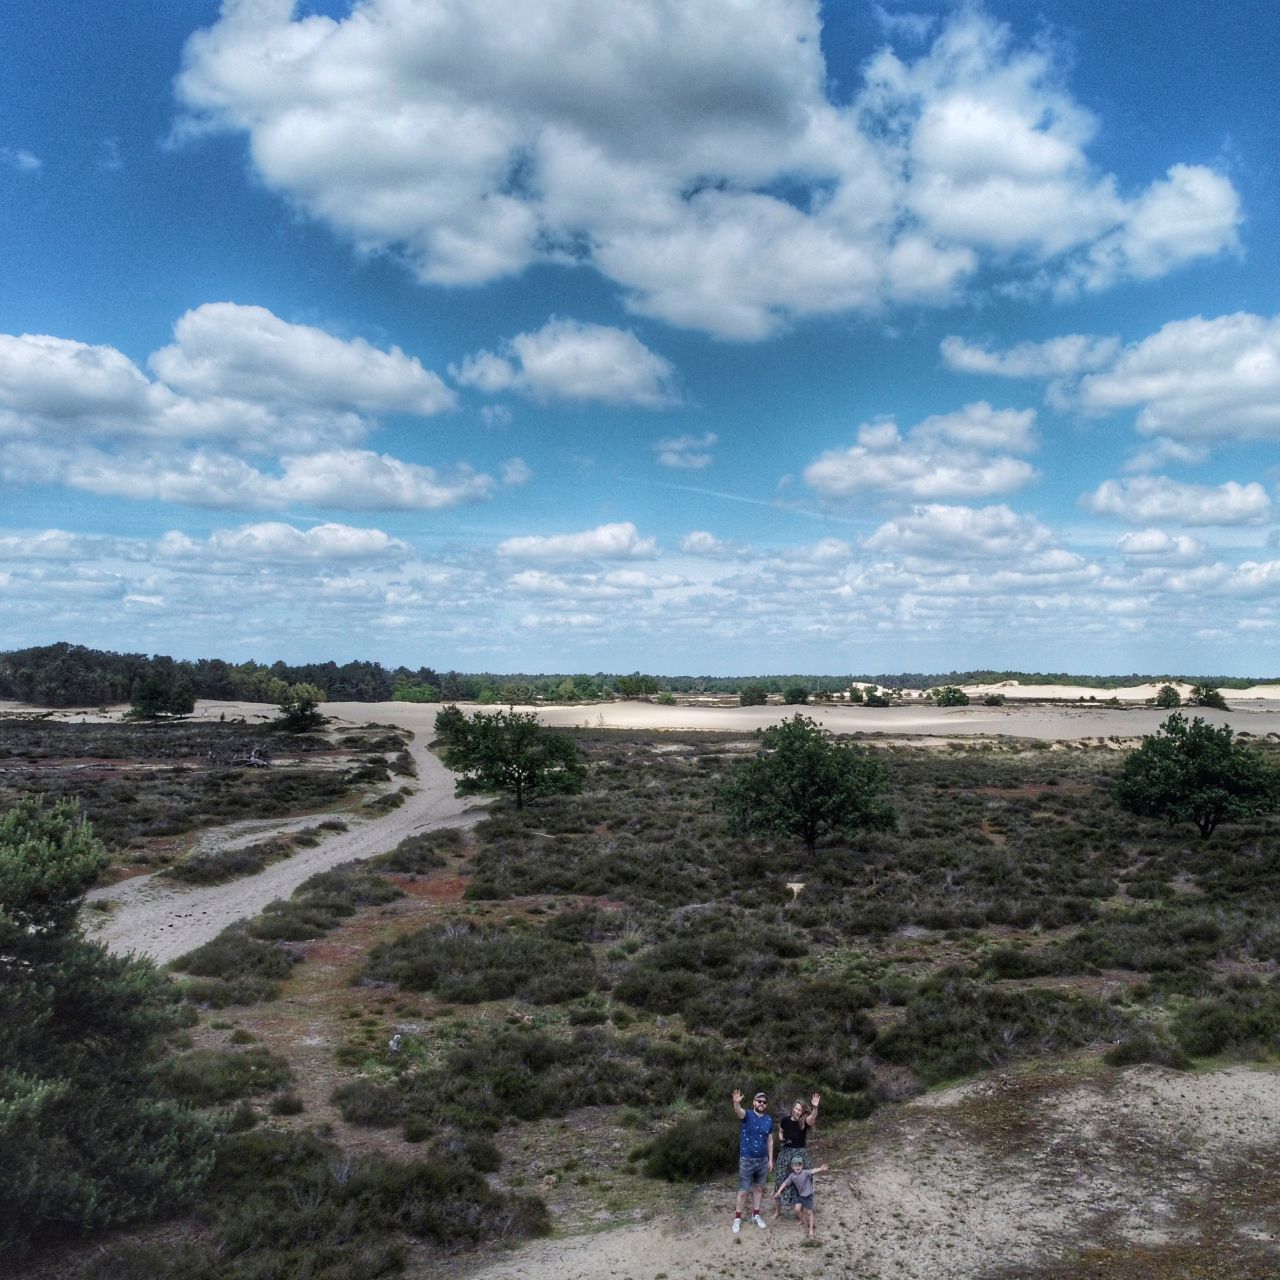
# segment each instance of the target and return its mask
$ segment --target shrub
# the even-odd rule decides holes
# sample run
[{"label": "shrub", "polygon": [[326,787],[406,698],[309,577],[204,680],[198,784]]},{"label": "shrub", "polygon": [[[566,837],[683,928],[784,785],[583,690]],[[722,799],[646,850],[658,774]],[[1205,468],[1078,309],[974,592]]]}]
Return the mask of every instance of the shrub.
[{"label": "shrub", "polygon": [[1226,1053],[1266,1054],[1280,1048],[1280,991],[1273,987],[1252,986],[1216,992],[1212,998],[1198,1001],[1178,1011],[1172,1023],[1173,1034],[1184,1051],[1195,1056],[1208,1056]]},{"label": "shrub", "polygon": [[422,873],[444,866],[446,862],[445,852],[458,852],[463,844],[461,833],[451,828],[421,833],[407,837],[398,844],[395,849],[372,860],[372,865],[384,870],[402,873]]},{"label": "shrub", "polygon": [[966,706],[970,704],[970,696],[958,687],[949,685],[938,688],[934,695],[935,703],[941,707]]},{"label": "shrub", "polygon": [[271,1101],[270,1108],[273,1115],[282,1116],[289,1116],[301,1114],[305,1108],[302,1099],[295,1092],[287,1092],[276,1095]]},{"label": "shrub", "polygon": [[664,1131],[643,1148],[643,1169],[647,1176],[673,1182],[703,1182],[729,1174],[736,1167],[739,1123],[731,1118],[705,1114],[692,1119],[681,1121]]},{"label": "shrub", "polygon": [[399,1123],[404,1114],[404,1104],[400,1092],[393,1086],[381,1085],[368,1080],[355,1080],[342,1085],[333,1091],[330,1099],[347,1122],[365,1127],[392,1127]]},{"label": "shrub", "polygon": [[1142,1063],[1148,1063],[1178,1069],[1186,1069],[1191,1063],[1181,1047],[1147,1028],[1142,1028],[1124,1037],[1105,1054],[1105,1061],[1112,1066],[1119,1067]]},{"label": "shrub", "polygon": [[364,972],[365,980],[392,982],[405,989],[434,992],[439,999],[459,1003],[476,1003],[516,996],[538,1003],[558,1003],[579,997],[591,990],[595,982],[594,962],[588,948],[559,940],[535,929],[484,928],[458,922],[431,927],[377,946],[370,952]]},{"label": "shrub", "polygon": [[293,1073],[284,1059],[262,1048],[244,1051],[198,1050],[184,1054],[165,1063],[159,1074],[159,1083],[173,1098],[199,1105],[207,1105],[240,1099],[248,1095],[270,1092],[290,1082]]}]

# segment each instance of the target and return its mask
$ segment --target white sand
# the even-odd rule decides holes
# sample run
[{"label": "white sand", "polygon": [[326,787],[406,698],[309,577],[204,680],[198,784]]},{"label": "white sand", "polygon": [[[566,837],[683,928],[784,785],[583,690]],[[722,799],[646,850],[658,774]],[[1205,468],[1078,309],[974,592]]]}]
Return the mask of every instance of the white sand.
[{"label": "white sand", "polygon": [[[817,1184],[819,1248],[802,1248],[799,1230],[785,1218],[762,1232],[746,1221],[738,1238],[730,1233],[733,1180],[692,1192],[673,1186],[670,1213],[644,1225],[622,1223],[610,1233],[544,1240],[467,1270],[471,1280],[653,1280],[657,1277],[732,1280],[742,1276],[824,1277],[837,1280],[977,1280],[1010,1267],[1030,1277],[1041,1259],[1062,1259],[1108,1230],[1116,1241],[1149,1244],[1196,1239],[1195,1200],[1211,1198],[1231,1220],[1231,1165],[1275,1150],[1280,1104],[1280,1075],[1244,1068],[1193,1075],[1140,1066],[1129,1070],[1106,1092],[1066,1075],[1051,1094],[1021,1094],[1015,1076],[992,1077],[877,1114],[856,1141],[841,1148],[819,1131],[814,1154],[834,1170]],[[1275,1238],[1242,1207],[1232,1222],[1238,1236],[1275,1249]],[[1222,1275],[1231,1275],[1230,1258],[1221,1256]],[[1010,1137],[1005,1127],[1015,1115],[1020,1121]],[[991,1145],[973,1134],[991,1133]]]}]

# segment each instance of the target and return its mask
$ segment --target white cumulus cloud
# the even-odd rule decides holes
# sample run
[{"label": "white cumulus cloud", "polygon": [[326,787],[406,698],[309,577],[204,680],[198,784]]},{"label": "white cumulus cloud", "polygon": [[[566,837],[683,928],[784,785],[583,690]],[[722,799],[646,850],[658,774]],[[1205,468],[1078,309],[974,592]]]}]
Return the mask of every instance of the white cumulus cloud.
[{"label": "white cumulus cloud", "polygon": [[485,350],[474,354],[449,370],[455,381],[489,394],[513,390],[539,402],[599,403],[661,409],[680,403],[674,366],[644,345],[632,332],[605,325],[554,318],[538,330],[520,334],[504,343],[500,355]]},{"label": "white cumulus cloud", "polygon": [[517,559],[560,560],[650,558],[658,554],[656,541],[651,538],[642,538],[631,521],[601,525],[593,529],[572,533],[549,535],[531,535],[509,538],[500,543],[497,549],[497,555]]},{"label": "white cumulus cloud", "polygon": [[1094,514],[1111,516],[1135,524],[1163,522],[1193,526],[1259,524],[1270,518],[1272,504],[1262,484],[1227,482],[1213,487],[1181,483],[1164,476],[1139,476],[1126,481],[1106,480],[1093,492],[1082,496],[1082,505]]},{"label": "white cumulus cloud", "polygon": [[1206,549],[1203,543],[1184,534],[1172,535],[1158,528],[1148,528],[1121,536],[1116,545],[1118,552],[1127,560],[1143,564],[1170,564],[1193,563],[1203,559]]},{"label": "white cumulus cloud", "polygon": [[470,285],[517,274],[534,263],[589,264],[619,286],[633,311],[730,338],[758,340],[795,317],[953,300],[982,266],[1068,292],[1153,275],[1236,248],[1238,196],[1227,178],[1203,165],[1177,164],[1129,194],[1088,156],[1099,122],[1073,98],[1049,40],[1020,47],[1005,26],[966,6],[938,27],[932,44],[919,48],[928,23],[887,26],[912,54],[868,48],[862,84],[838,101],[830,96],[818,0],[637,0],[621,9],[607,0],[551,0],[517,7],[492,0],[366,0],[341,18],[301,12],[284,0],[240,0],[188,41],[176,90],[186,113],[178,135],[228,130],[247,134],[253,163],[266,186],[347,236],[360,251],[392,251],[424,282]]},{"label": "white cumulus cloud", "polygon": [[293,562],[372,560],[406,556],[411,552],[407,544],[377,529],[359,528],[337,523],[323,523],[307,529],[300,529],[283,522],[265,522],[214,531],[205,541],[192,539],[176,530],[163,535],[158,548],[162,555],[185,558],[202,557],[250,561]]},{"label": "white cumulus cloud", "polygon": [[174,326],[174,343],[153,353],[148,364],[166,385],[192,396],[232,397],[257,403],[338,407],[369,413],[399,413],[428,416],[453,408],[457,398],[439,377],[395,346],[384,352],[361,338],[341,339],[315,327],[286,322],[263,307],[224,302],[204,304],[185,313]]},{"label": "white cumulus cloud", "polygon": [[981,401],[955,413],[930,416],[909,430],[904,437],[892,420],[862,424],[856,445],[826,452],[805,468],[804,479],[823,499],[845,498],[862,492],[878,492],[919,500],[951,498],[978,499],[1014,491],[1028,484],[1037,474],[1028,462],[997,451],[1027,452],[1035,446],[1032,431],[1036,417],[1035,410],[996,410]]}]

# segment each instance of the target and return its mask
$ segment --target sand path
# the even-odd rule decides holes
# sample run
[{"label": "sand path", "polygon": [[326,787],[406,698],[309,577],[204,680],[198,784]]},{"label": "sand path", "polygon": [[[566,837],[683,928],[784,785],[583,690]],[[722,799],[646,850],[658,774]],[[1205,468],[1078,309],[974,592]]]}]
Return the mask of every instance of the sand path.
[{"label": "sand path", "polygon": [[[350,818],[352,829],[329,836],[320,844],[269,866],[257,875],[214,886],[186,886],[157,874],[142,876],[90,892],[88,900],[105,899],[113,903],[111,912],[88,934],[116,952],[137,952],[164,964],[213,938],[227,925],[256,914],[272,900],[288,897],[305,879],[345,861],[370,857],[391,849],[404,838],[431,828],[469,826],[483,816],[484,808],[473,799],[461,800],[454,798],[455,777],[427,748],[422,734],[408,746],[419,773],[409,784],[416,788],[401,807],[379,816]],[[220,829],[230,847],[269,833],[315,824],[314,818],[274,823],[254,822],[248,838],[242,827]],[[92,926],[96,912],[84,912],[81,919]],[[205,839],[217,839],[216,830]],[[396,777],[395,787],[405,781]]]}]

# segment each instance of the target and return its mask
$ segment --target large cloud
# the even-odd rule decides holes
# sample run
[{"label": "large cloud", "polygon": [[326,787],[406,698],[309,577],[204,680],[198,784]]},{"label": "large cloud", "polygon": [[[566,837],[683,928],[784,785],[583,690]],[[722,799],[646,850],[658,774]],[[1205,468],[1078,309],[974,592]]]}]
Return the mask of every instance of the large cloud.
[{"label": "large cloud", "polygon": [[520,334],[506,342],[499,354],[482,350],[449,370],[456,381],[488,393],[515,391],[541,402],[602,403],[612,405],[635,405],[656,410],[679,404],[674,366],[648,348],[632,333],[609,326],[554,318],[539,330]]},{"label": "large cloud", "polygon": [[[11,483],[58,483],[82,491],[137,500],[169,502],[214,509],[278,509],[298,505],[346,510],[435,510],[490,498],[498,486],[493,477],[461,465],[448,472],[367,450],[336,449],[283,457],[278,474],[258,469],[237,456],[208,450],[180,453],[146,454],[134,452],[119,454],[93,449],[52,449],[30,447],[0,452],[0,476]],[[525,472],[516,467],[512,483],[520,483]]]},{"label": "large cloud", "polygon": [[1144,470],[1163,461],[1189,463],[1204,461],[1206,446],[1234,441],[1280,439],[1280,315],[1269,317],[1241,312],[1212,318],[1197,317],[1169,322],[1151,335],[1122,348],[1113,336],[1068,335],[1041,343],[1022,343],[999,351],[949,335],[940,346],[945,364],[958,372],[1049,380],[1051,403],[1097,417],[1137,408],[1137,431],[1156,440],[1129,468]]},{"label": "large cloud", "polygon": [[1105,413],[1141,405],[1136,425],[1141,433],[1191,443],[1239,439],[1280,439],[1280,315],[1267,318],[1245,312],[1208,319],[1199,317],[1168,323],[1149,337],[1125,349],[1111,367],[1083,378],[1079,388],[1079,403],[1086,412]]},{"label": "large cloud", "polygon": [[187,114],[178,132],[226,129],[247,133],[255,169],[269,186],[369,251],[393,249],[424,282],[476,284],[520,272],[534,262],[590,263],[624,288],[635,311],[734,338],[760,338],[791,317],[951,299],[983,264],[1066,291],[1160,274],[1188,260],[1235,248],[1239,209],[1232,184],[1213,170],[1179,163],[1131,195],[1087,157],[1097,122],[1071,96],[1047,47],[1018,48],[1006,28],[968,8],[951,18],[928,51],[910,61],[886,49],[869,59],[862,91],[842,105],[828,97],[817,0],[639,0],[622,8],[603,0],[546,0],[536,5],[366,0],[343,19],[295,15],[291,0],[230,0],[217,23],[189,40],[177,89]]},{"label": "large cloud", "polygon": [[1262,484],[1229,482],[1214,486],[1184,484],[1163,476],[1141,476],[1128,480],[1106,480],[1092,493],[1083,496],[1082,505],[1095,514],[1112,516],[1134,524],[1165,522],[1192,526],[1231,525],[1251,525],[1265,522],[1271,515],[1271,502]]},{"label": "large cloud", "polygon": [[956,559],[983,558],[1016,559],[1050,550],[1056,541],[1051,530],[1033,517],[1018,514],[1005,505],[976,508],[931,504],[916,508],[909,514],[885,523],[866,539],[865,545],[869,550],[918,557],[933,557],[945,562]]},{"label": "large cloud", "polygon": [[324,523],[304,530],[281,522],[268,522],[217,530],[204,541],[197,541],[178,531],[169,531],[157,546],[162,555],[192,559],[207,558],[273,562],[319,562],[385,559],[389,557],[406,558],[410,553],[409,545],[377,529],[354,527],[336,523]]},{"label": "large cloud", "polygon": [[557,561],[596,559],[650,558],[658,554],[655,539],[641,537],[635,525],[629,521],[602,525],[589,530],[564,534],[519,536],[504,540],[497,548],[498,555],[512,558]]},{"label": "large cloud", "polygon": [[955,413],[930,416],[902,435],[893,421],[862,424],[856,445],[824,453],[804,470],[804,480],[824,499],[846,498],[866,491],[926,501],[947,498],[978,499],[1015,491],[1030,482],[1036,474],[1030,464],[1001,450],[1025,452],[1033,448],[1034,410],[997,410],[979,401]]},{"label": "large cloud", "polygon": [[[43,335],[0,335],[0,477],[13,484],[56,483],[99,494],[216,507],[277,508],[299,503],[347,509],[428,510],[489,497],[496,481],[461,464],[449,472],[356,447],[377,427],[373,414],[435,415],[454,407],[457,395],[435,374],[397,348],[380,349],[360,338],[341,339],[317,328],[287,322],[259,307],[216,302],[189,311],[175,324],[173,343],[154,353],[149,362],[154,379],[114,347]],[[521,484],[531,473],[514,458],[503,466],[503,484]],[[260,464],[274,457],[278,474]]]},{"label": "large cloud", "polygon": [[150,367],[166,385],[193,396],[233,397],[266,404],[334,406],[370,413],[400,413],[430,416],[454,407],[456,397],[437,375],[396,347],[384,352],[360,338],[343,340],[315,327],[289,323],[261,307],[222,302],[205,304],[184,314],[174,327],[175,342],[151,355]]}]

